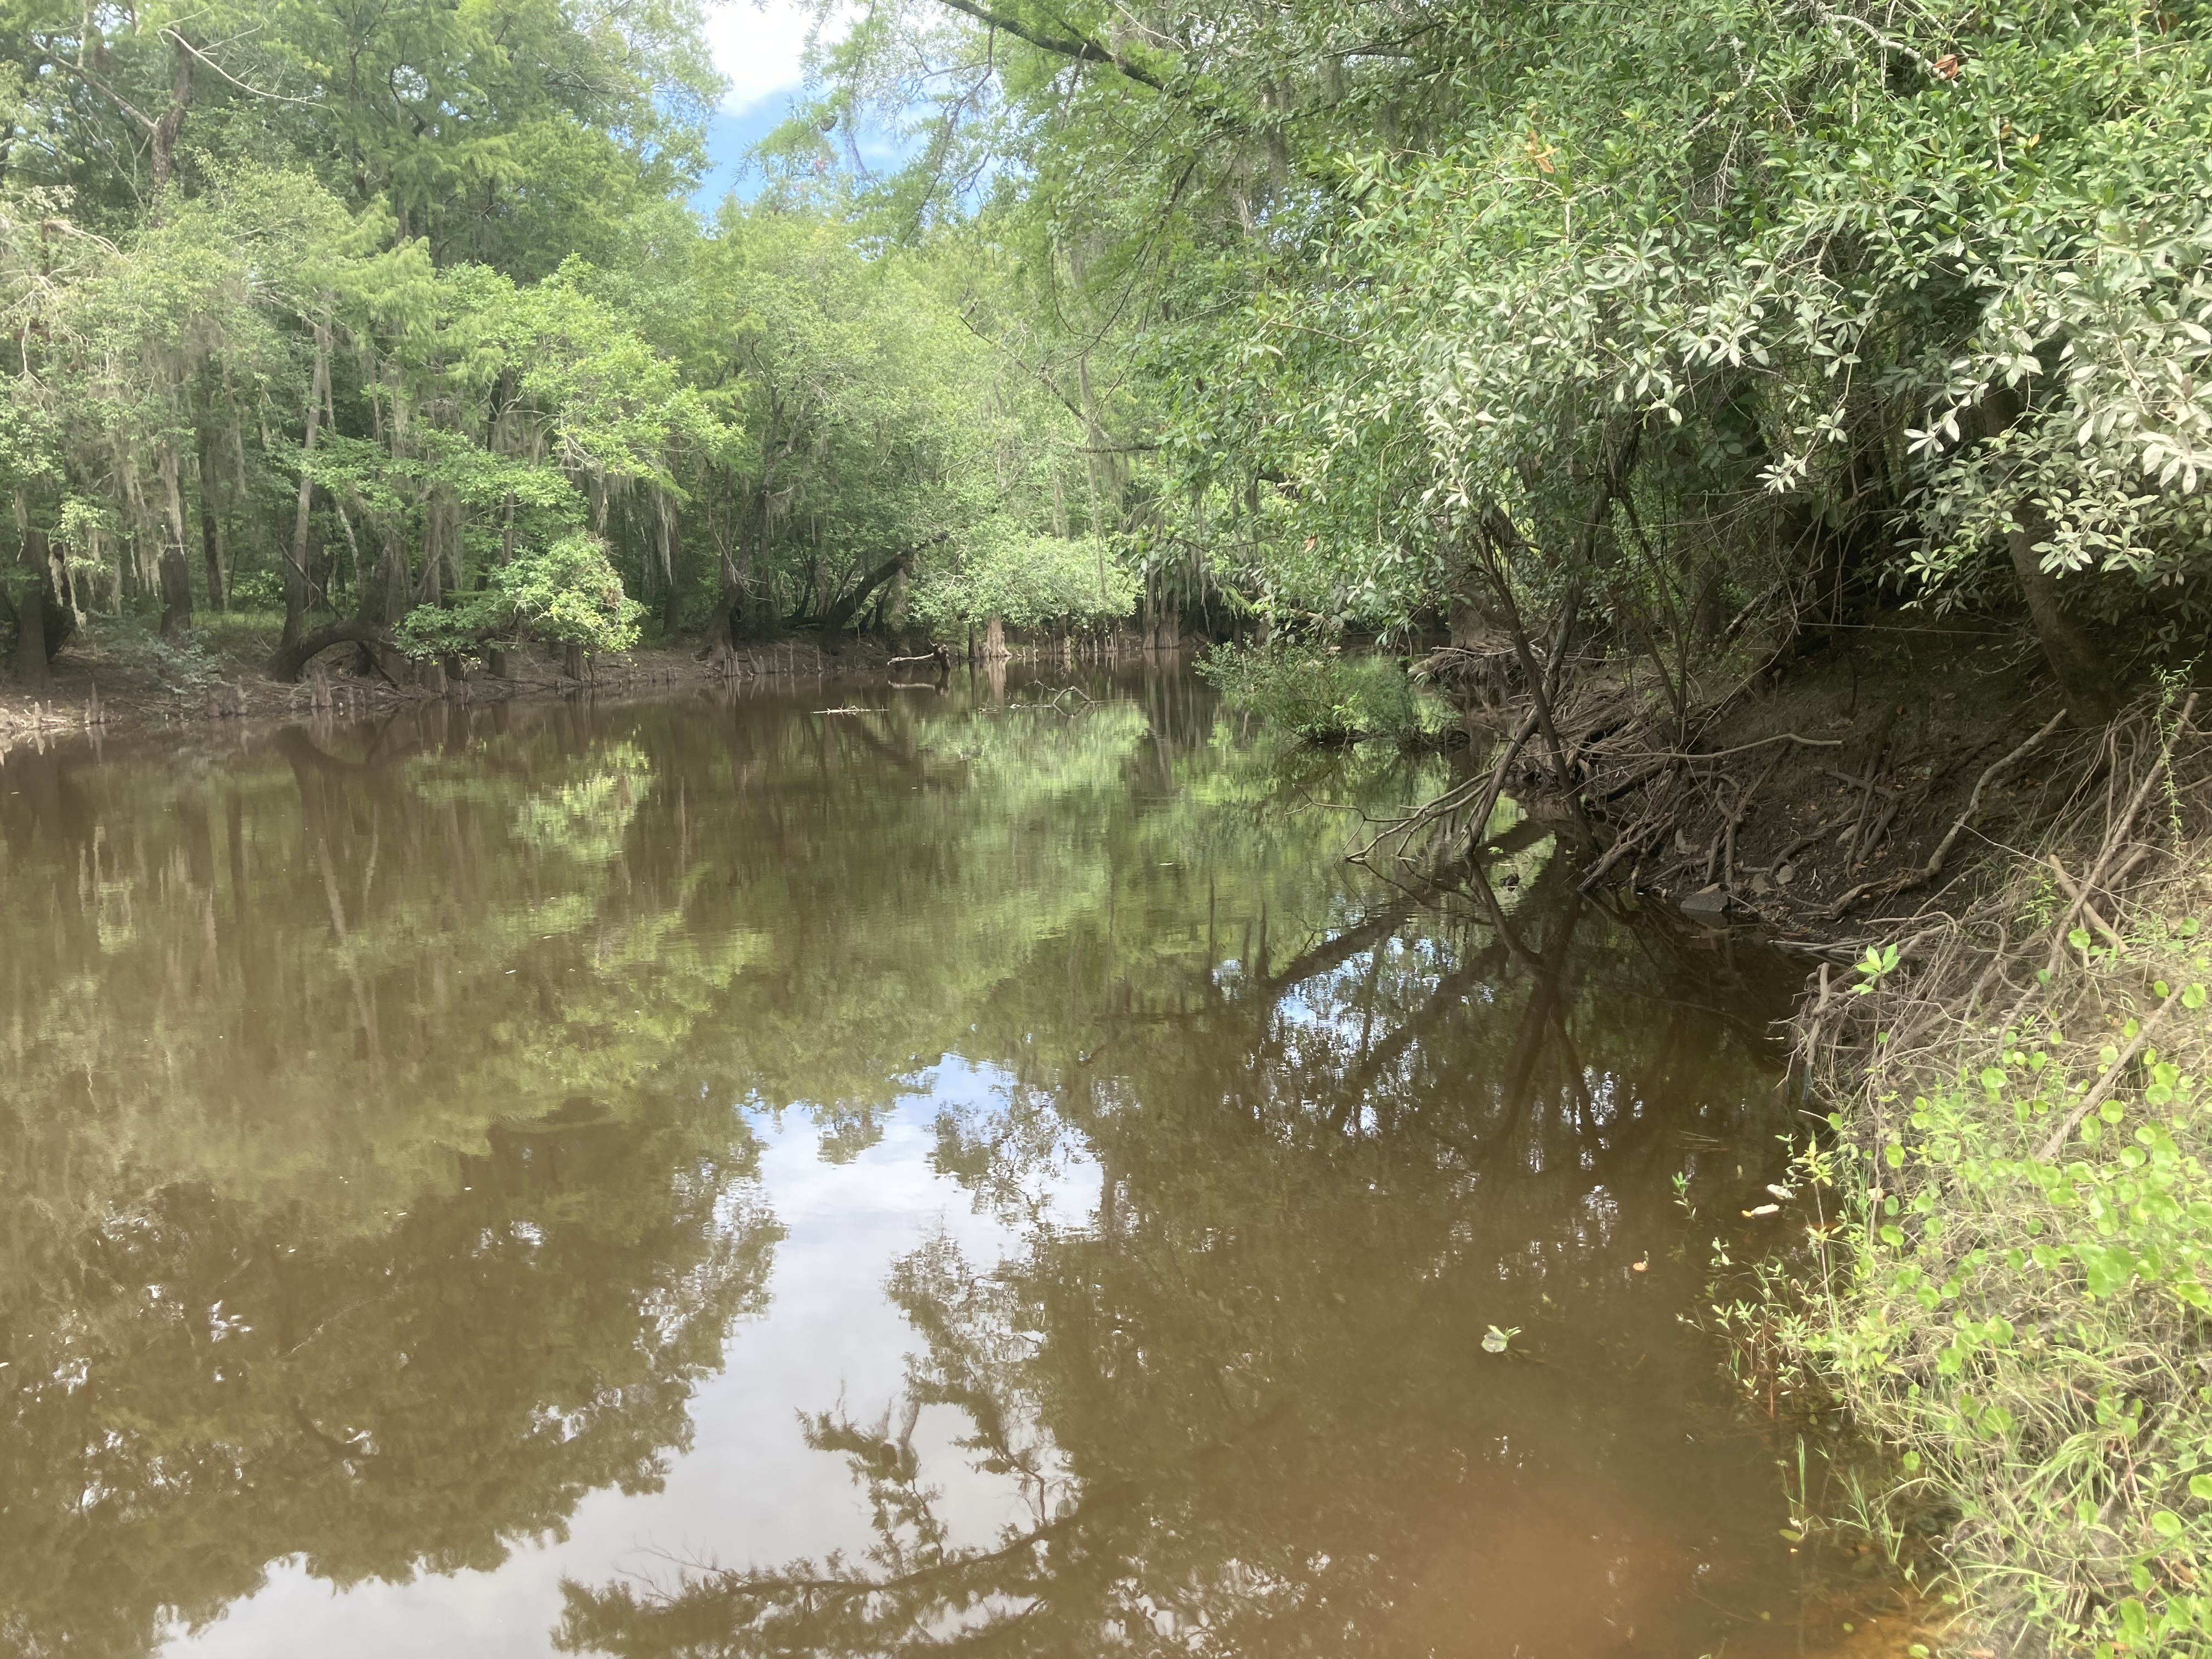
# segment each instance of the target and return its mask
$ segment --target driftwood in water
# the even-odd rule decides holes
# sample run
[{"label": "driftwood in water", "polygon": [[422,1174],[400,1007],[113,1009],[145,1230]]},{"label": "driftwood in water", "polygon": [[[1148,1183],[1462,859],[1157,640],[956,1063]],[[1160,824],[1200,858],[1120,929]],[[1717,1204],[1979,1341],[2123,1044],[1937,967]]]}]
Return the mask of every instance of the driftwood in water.
[{"label": "driftwood in water", "polygon": [[885,667],[892,669],[924,665],[931,666],[941,673],[949,673],[951,660],[949,653],[940,644],[928,653],[916,655],[895,656],[888,659]]}]

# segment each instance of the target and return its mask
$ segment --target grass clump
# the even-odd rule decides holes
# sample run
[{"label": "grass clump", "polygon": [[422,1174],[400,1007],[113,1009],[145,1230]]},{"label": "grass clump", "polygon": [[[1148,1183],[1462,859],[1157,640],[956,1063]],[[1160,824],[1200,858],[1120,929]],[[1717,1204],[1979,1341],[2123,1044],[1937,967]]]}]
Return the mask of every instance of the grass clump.
[{"label": "grass clump", "polygon": [[1442,742],[1452,729],[1451,712],[1438,698],[1416,689],[1401,662],[1382,655],[1347,655],[1335,648],[1304,643],[1273,643],[1262,646],[1217,645],[1198,665],[1199,674],[1220,690],[1231,708],[1310,743],[1332,745],[1377,738],[1409,745]]},{"label": "grass clump", "polygon": [[1832,1139],[1804,1154],[1800,1172],[1812,1189],[1811,1251],[1779,1326],[1781,1346],[1895,1452],[1899,1479],[1888,1512],[1937,1510],[1966,1650],[2100,1656],[2212,1651],[2212,1044],[2205,987],[2212,976],[2212,841],[2185,830],[2212,789],[2182,779],[2174,730],[2145,720],[2134,743],[2112,733],[2092,812],[2100,836],[2063,839],[2085,854],[2027,864],[1960,918],[1932,915],[1898,948],[1867,952],[1850,987],[1827,984],[1803,1018],[1816,1078],[1838,1102]]}]

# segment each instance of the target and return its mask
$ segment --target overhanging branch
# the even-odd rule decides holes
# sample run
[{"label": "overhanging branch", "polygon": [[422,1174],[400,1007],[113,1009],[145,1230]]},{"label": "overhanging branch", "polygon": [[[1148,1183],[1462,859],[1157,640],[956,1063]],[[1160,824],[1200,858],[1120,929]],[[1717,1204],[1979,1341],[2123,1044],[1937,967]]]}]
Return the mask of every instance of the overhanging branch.
[{"label": "overhanging branch", "polygon": [[1167,90],[1162,80],[1110,48],[1085,37],[1051,35],[996,13],[973,0],[941,0],[942,3],[991,27],[1004,31],[1042,50],[1079,61],[1107,64],[1128,78],[1158,92]]}]

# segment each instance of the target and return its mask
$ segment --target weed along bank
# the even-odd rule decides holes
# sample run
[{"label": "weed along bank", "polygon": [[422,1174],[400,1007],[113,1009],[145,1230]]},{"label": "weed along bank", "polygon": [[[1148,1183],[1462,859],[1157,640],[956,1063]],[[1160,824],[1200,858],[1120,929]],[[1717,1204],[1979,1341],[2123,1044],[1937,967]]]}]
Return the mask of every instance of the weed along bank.
[{"label": "weed along bank", "polygon": [[1951,914],[1920,911],[1895,941],[1830,978],[1796,1022],[1808,1065],[1833,1115],[1800,1166],[1818,1210],[1778,1344],[1895,1453],[1898,1474],[1881,1520],[1897,1526],[1920,1514],[1939,1521],[1963,1616],[1988,1639],[2116,1652],[2196,1652],[2209,1640],[2203,1585],[2212,1480],[2204,1359],[2206,1181],[2201,1094],[2206,1031],[2205,744],[2191,726],[2197,700],[2167,695],[2076,743],[2084,752],[2053,769],[2068,781],[2033,841],[1996,859]]}]

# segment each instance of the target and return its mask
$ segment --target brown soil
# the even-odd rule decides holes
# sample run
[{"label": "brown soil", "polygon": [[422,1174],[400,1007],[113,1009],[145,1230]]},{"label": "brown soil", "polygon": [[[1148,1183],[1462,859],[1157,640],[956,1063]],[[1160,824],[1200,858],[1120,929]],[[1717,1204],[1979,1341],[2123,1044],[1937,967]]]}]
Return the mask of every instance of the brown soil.
[{"label": "brown soil", "polygon": [[[1570,676],[1556,718],[1599,844],[1594,881],[1673,903],[1712,925],[1756,921],[1786,936],[1823,937],[1939,902],[1996,847],[2051,815],[2087,760],[2080,734],[2052,722],[2060,708],[2031,635],[1999,621],[1945,622],[1898,612],[1861,627],[1834,629],[1736,684],[1693,685],[1686,732],[1680,732],[1649,663],[1613,659]],[[1543,741],[1531,734],[1508,780],[1547,819],[1564,817],[1563,802],[1545,800],[1551,777]],[[1497,734],[1477,732],[1478,752]]]},{"label": "brown soil", "polygon": [[[2050,811],[2057,757],[2071,748],[2062,729],[1989,778],[1977,809],[1931,878],[1923,873],[1931,857],[1962,817],[1984,774],[2042,729],[2059,708],[2032,640],[1997,623],[1941,623],[1908,615],[1836,635],[1831,645],[1761,674],[1687,745],[1704,757],[1680,767],[1664,823],[1647,825],[1648,842],[1621,872],[1628,886],[1720,916],[1760,919],[1784,928],[1827,927],[1846,915],[1922,906],[2015,830]],[[1627,834],[1645,802],[1634,789],[1610,805],[1611,829]]]}]

